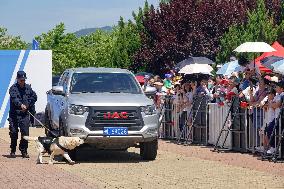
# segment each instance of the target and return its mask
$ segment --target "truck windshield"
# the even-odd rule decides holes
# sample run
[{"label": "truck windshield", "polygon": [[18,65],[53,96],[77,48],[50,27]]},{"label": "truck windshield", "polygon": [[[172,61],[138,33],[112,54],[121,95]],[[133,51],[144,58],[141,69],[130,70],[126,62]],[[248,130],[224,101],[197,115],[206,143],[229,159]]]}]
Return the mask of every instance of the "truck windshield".
[{"label": "truck windshield", "polygon": [[142,92],[135,79],[131,74],[123,73],[74,73],[72,77],[71,84],[70,92],[73,93],[126,93],[141,94]]}]

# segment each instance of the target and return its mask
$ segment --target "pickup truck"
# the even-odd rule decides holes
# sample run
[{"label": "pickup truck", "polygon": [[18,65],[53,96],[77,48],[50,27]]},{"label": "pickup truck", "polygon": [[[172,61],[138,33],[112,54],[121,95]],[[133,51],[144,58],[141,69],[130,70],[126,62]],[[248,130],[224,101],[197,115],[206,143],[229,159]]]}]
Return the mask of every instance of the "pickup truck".
[{"label": "pickup truck", "polygon": [[[153,160],[156,158],[158,146],[158,126],[159,118],[153,101],[146,96],[135,77],[130,71],[124,69],[112,68],[76,68],[66,70],[61,76],[57,85],[53,87],[51,91],[47,93],[47,104],[45,114],[46,126],[52,131],[60,133],[60,136],[77,136],[85,140],[85,145],[98,149],[109,150],[126,150],[130,147],[136,147],[140,148],[140,154],[143,160]],[[76,151],[75,149],[71,155],[75,157]]]}]

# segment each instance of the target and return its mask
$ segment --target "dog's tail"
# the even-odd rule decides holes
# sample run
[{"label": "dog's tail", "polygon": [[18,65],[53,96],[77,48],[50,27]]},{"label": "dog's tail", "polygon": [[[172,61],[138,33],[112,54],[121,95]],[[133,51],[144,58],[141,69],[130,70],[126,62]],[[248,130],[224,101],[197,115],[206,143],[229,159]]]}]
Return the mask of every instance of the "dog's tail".
[{"label": "dog's tail", "polygon": [[38,139],[38,137],[35,137],[23,136],[23,140],[24,139],[28,141],[37,141]]}]

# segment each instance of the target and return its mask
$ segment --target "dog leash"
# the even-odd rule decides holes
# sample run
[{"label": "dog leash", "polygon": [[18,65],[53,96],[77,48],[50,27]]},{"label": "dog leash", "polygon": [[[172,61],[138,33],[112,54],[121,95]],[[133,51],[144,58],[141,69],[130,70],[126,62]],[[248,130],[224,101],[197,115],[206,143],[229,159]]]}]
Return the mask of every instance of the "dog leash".
[{"label": "dog leash", "polygon": [[29,111],[27,111],[30,115],[31,116],[43,127],[49,131],[51,133],[55,136],[57,135],[54,135],[54,133],[48,128],[38,119]]}]

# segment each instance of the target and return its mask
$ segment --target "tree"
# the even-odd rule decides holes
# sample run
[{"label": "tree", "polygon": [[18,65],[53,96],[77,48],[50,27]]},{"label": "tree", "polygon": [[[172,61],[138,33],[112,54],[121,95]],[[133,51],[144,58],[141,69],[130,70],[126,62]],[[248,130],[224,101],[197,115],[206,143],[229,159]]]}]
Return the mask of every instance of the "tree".
[{"label": "tree", "polygon": [[[284,45],[284,31],[281,32],[280,30],[278,37],[278,41],[283,45]],[[281,5],[281,20],[284,20],[284,0]]]},{"label": "tree", "polygon": [[241,23],[246,17],[246,11],[250,5],[250,1],[237,1],[229,0],[217,1],[211,0],[207,1],[185,0],[173,0],[168,3],[164,3],[160,4],[160,8],[156,10],[152,8],[143,23],[146,31],[141,33],[142,43],[142,48],[135,54],[135,61],[131,68],[134,70],[144,66],[150,71],[158,74],[164,72],[178,62],[189,56],[206,56],[213,60],[219,49],[219,42],[220,38],[229,28],[233,24]]},{"label": "tree", "polygon": [[[218,0],[220,1],[212,0],[203,1],[195,0],[172,0],[168,3],[164,3],[160,4],[160,8],[155,10],[151,9],[148,15],[143,22],[146,31],[140,34],[142,39],[142,47],[135,55],[135,61],[131,69],[138,69],[141,67],[146,67],[148,71],[154,72],[158,74],[166,71],[175,64],[189,56],[205,56],[213,60],[215,60],[217,54],[220,50],[220,39],[229,29],[233,25],[237,25],[245,23],[247,20],[247,12],[254,9],[256,6],[256,0]],[[271,16],[276,19],[279,18],[279,6],[280,0],[266,0],[266,4],[269,10],[274,10],[275,14]]]},{"label": "tree", "polygon": [[162,4],[164,3],[168,3],[172,0],[160,0],[161,5]]},{"label": "tree", "polygon": [[65,27],[63,23],[61,23],[58,25],[53,29],[35,38],[39,41],[40,47],[40,49],[47,50],[52,50],[53,73],[56,74],[60,74],[67,68],[71,68],[76,66],[77,65],[78,56],[80,56],[81,52],[80,44],[81,44],[80,40],[78,40],[74,34],[69,33],[65,34],[64,31],[65,31]]},{"label": "tree", "polygon": [[113,66],[123,68],[127,68],[131,65],[132,61],[132,57],[136,51],[140,48],[141,43],[137,25],[135,25],[132,21],[124,22],[123,18],[121,17],[117,27],[114,29],[113,36],[114,42],[112,58],[113,60]]},{"label": "tree", "polygon": [[18,36],[15,37],[7,34],[7,29],[5,28],[1,28],[0,26],[0,48],[1,50],[8,49],[12,50],[19,49],[26,49],[28,45],[27,44],[26,42],[25,42]]},{"label": "tree", "polygon": [[[222,63],[228,61],[233,52],[234,49],[241,44],[248,41],[262,41],[266,42],[270,44],[277,40],[279,33],[283,32],[284,26],[284,20],[277,26],[277,20],[271,12],[266,8],[264,0],[257,0],[257,9],[251,10],[248,14],[248,19],[246,23],[232,26],[226,34],[220,39],[221,45],[221,49],[217,56],[217,62]],[[253,54],[246,53],[242,56],[246,56],[249,59],[253,59],[255,55]],[[240,56],[240,54],[237,55]]]},{"label": "tree", "polygon": [[35,38],[39,41],[41,49],[53,50],[53,74],[61,74],[65,69],[73,67],[112,67],[129,68],[133,61],[133,56],[141,47],[141,43],[140,32],[144,31],[143,19],[150,8],[148,3],[146,0],[144,8],[139,9],[138,13],[133,13],[134,22],[130,20],[125,22],[121,16],[117,26],[115,26],[112,32],[106,32],[98,30],[95,32],[87,36],[77,37],[72,33],[65,33],[65,27],[63,23],[58,24],[56,27],[46,33],[42,34]]},{"label": "tree", "polygon": [[83,49],[84,53],[82,59],[78,63],[80,67],[86,66],[99,67],[113,67],[112,52],[112,50],[114,46],[114,42],[113,35],[107,32],[102,31],[98,30],[90,35],[82,37],[81,38],[83,41]]},{"label": "tree", "polygon": [[[152,6],[149,6],[148,2],[146,0],[143,8],[140,7],[138,12],[137,13],[133,12],[132,14],[134,19],[134,22],[130,20],[129,19],[126,23],[122,17],[120,17],[120,19],[112,34],[113,45],[112,52],[112,65],[115,67],[126,68],[130,68],[134,61],[134,56],[137,51],[141,48],[141,40],[140,33],[145,32],[146,32],[144,26],[143,21],[146,17]],[[144,70],[140,67],[140,71]]]}]

